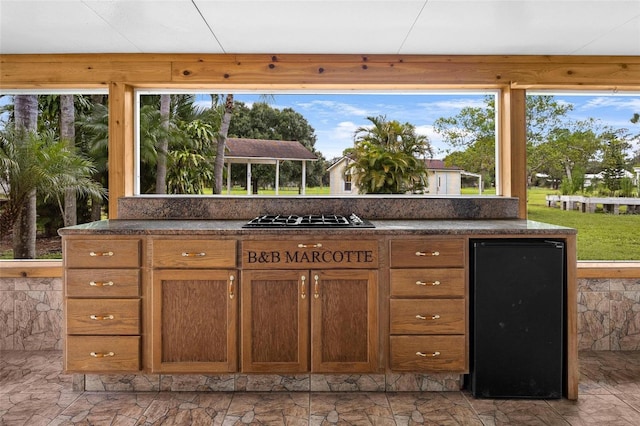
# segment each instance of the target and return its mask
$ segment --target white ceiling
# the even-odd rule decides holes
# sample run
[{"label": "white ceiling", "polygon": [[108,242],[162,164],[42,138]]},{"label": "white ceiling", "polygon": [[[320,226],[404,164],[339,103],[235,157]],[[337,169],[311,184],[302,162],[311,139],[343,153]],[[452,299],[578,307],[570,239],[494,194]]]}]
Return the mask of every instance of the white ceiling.
[{"label": "white ceiling", "polygon": [[394,54],[626,55],[640,55],[640,0],[382,0],[40,0],[0,0],[0,54],[74,53],[257,53]]}]

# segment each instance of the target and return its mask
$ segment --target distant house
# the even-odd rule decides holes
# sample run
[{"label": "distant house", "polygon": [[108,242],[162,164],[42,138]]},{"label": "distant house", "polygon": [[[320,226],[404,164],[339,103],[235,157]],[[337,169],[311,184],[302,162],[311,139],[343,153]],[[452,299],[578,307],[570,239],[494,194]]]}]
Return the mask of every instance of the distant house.
[{"label": "distant house", "polygon": [[[458,167],[454,166],[449,167],[445,165],[443,160],[431,159],[425,161],[428,179],[428,187],[424,193],[434,195],[460,195],[461,191],[461,177],[463,170]],[[352,160],[347,157],[342,157],[328,168],[330,183],[330,194],[335,195],[354,195],[359,193],[354,177],[347,169],[348,165]]]},{"label": "distant house", "polygon": [[435,159],[425,159],[428,178],[428,187],[425,192],[431,195],[461,195],[461,181],[462,169],[456,166],[446,166],[443,160]]},{"label": "distant house", "polygon": [[[587,187],[591,186],[595,182],[602,182],[604,179],[604,172],[600,172],[596,174],[585,174],[584,177],[584,186]],[[624,170],[622,178],[623,177],[628,178],[634,180],[635,176],[634,174],[627,170]]]},{"label": "distant house", "polygon": [[342,157],[331,165],[328,169],[330,185],[330,195],[355,195],[359,193],[355,182],[353,182],[351,173],[346,169],[352,160],[347,157]]}]

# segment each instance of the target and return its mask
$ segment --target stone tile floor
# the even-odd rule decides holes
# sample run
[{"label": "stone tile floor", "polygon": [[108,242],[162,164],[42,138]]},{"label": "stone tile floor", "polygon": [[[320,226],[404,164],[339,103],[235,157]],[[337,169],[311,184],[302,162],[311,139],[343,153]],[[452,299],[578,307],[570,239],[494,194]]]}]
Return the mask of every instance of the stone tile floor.
[{"label": "stone tile floor", "polygon": [[601,351],[580,353],[580,396],[578,401],[558,400],[497,400],[475,399],[468,392],[386,393],[311,393],[304,392],[250,393],[150,392],[146,393],[73,392],[70,376],[61,373],[61,351],[5,351],[0,353],[0,425],[234,425],[238,424],[299,425],[325,425],[332,424],[355,425],[577,425],[640,425],[640,352]]}]

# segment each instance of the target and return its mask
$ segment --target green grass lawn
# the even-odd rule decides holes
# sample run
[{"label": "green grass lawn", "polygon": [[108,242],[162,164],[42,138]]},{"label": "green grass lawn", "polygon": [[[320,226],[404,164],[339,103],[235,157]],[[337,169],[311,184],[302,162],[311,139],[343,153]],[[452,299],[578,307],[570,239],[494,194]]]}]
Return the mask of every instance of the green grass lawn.
[{"label": "green grass lawn", "polygon": [[564,211],[558,208],[550,208],[546,206],[545,196],[554,192],[549,189],[533,188],[528,191],[528,218],[532,220],[570,227],[578,230],[577,242],[578,260],[631,260],[640,261],[640,215],[628,215],[624,214],[618,215],[602,213],[583,213],[576,211]]}]

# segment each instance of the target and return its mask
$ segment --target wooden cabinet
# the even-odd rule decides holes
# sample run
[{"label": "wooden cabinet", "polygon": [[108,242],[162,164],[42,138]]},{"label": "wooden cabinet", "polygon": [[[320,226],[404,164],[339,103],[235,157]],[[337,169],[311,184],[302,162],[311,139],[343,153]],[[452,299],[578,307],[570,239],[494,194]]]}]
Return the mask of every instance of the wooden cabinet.
[{"label": "wooden cabinet", "polygon": [[[333,240],[312,242],[304,241],[248,241],[243,244],[242,255],[242,367],[242,372],[264,372],[293,373],[310,371],[320,373],[355,373],[376,371],[378,367],[378,282],[377,278],[378,256],[377,241],[359,241],[348,243]],[[376,269],[357,269],[365,266]],[[285,266],[290,269],[276,269]],[[307,269],[313,265],[317,269]],[[268,266],[272,269],[259,269]]]},{"label": "wooden cabinet", "polygon": [[209,240],[157,239],[152,241],[152,327],[152,371],[156,373],[193,373],[234,372],[237,368],[237,317],[238,293],[237,270],[224,268],[236,268],[236,242],[232,240]]},{"label": "wooden cabinet", "polygon": [[311,354],[311,371],[322,373],[358,373],[375,372],[378,365],[378,315],[378,289],[377,270],[359,270],[355,271],[335,270],[323,270],[311,272],[313,291],[311,301],[311,331],[312,335]]},{"label": "wooden cabinet", "polygon": [[466,294],[467,282],[465,270],[466,248],[464,238],[423,238],[408,240],[391,240],[390,245],[390,299],[389,303],[390,321],[390,368],[395,371],[432,372],[451,372],[464,373],[468,372],[467,301]]},{"label": "wooden cabinet", "polygon": [[64,238],[64,263],[65,329],[66,335],[64,357],[64,368],[66,372],[131,372],[140,370],[141,315],[140,280],[140,240],[136,238],[126,239],[97,238],[83,239],[76,239]]},{"label": "wooden cabinet", "polygon": [[277,373],[286,372],[304,372],[309,370],[309,309],[310,291],[307,271],[289,270],[252,270],[242,272],[242,314],[241,318],[242,330],[242,364],[241,368],[243,372]]}]

